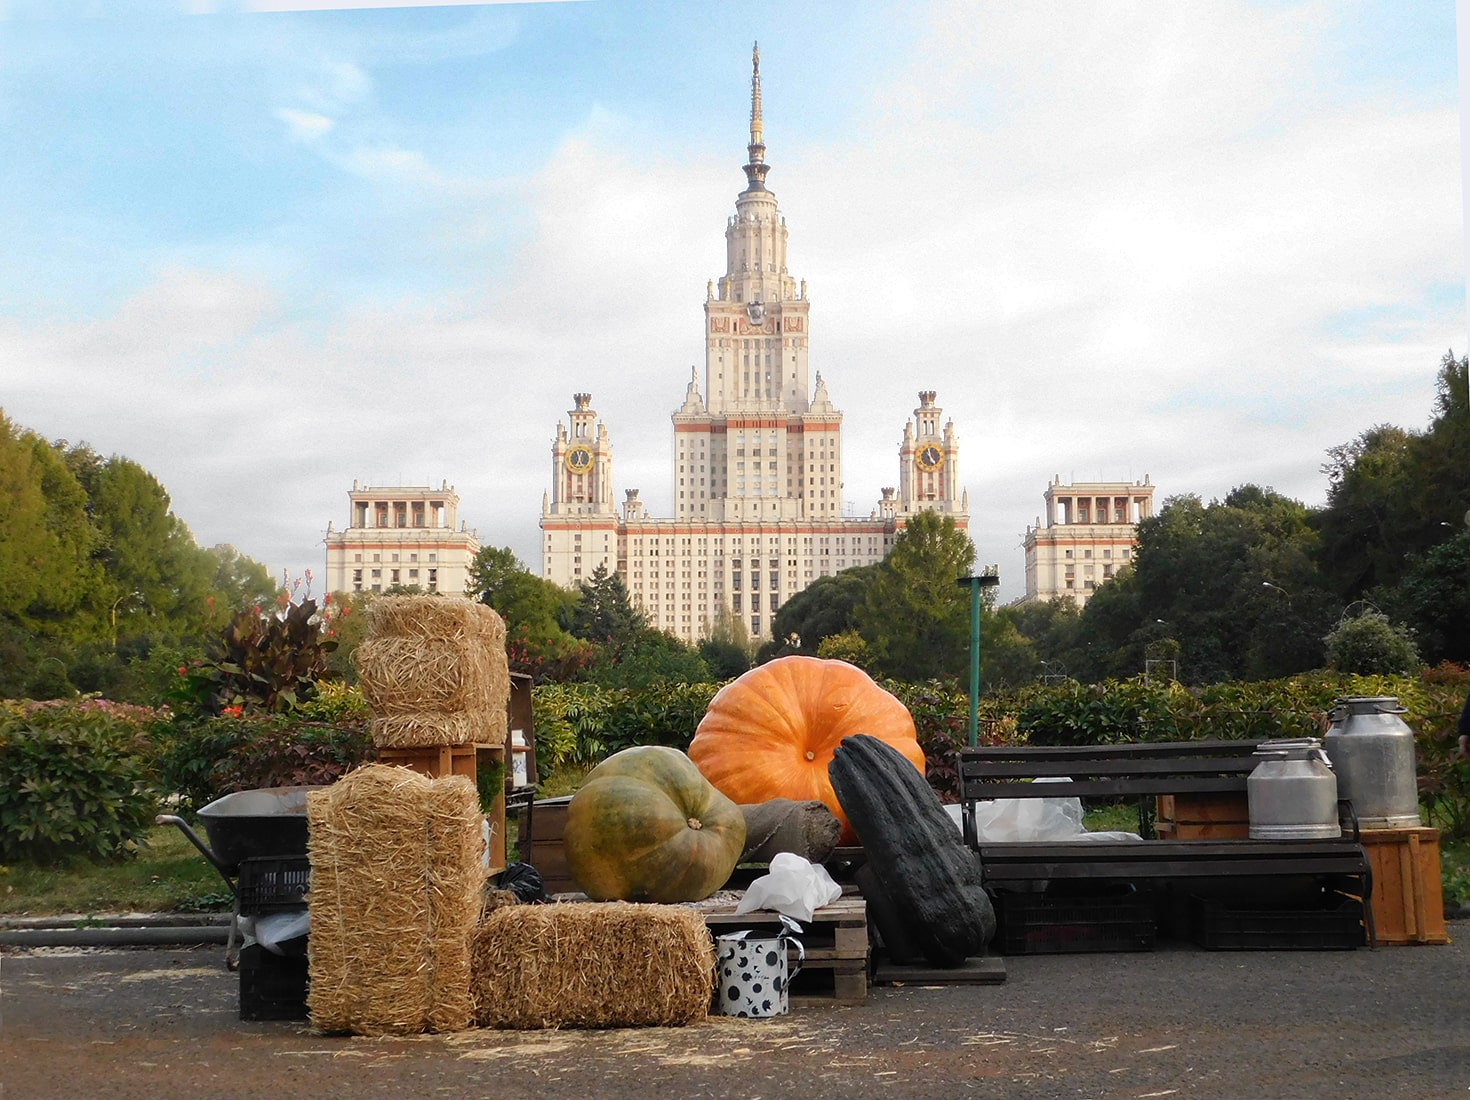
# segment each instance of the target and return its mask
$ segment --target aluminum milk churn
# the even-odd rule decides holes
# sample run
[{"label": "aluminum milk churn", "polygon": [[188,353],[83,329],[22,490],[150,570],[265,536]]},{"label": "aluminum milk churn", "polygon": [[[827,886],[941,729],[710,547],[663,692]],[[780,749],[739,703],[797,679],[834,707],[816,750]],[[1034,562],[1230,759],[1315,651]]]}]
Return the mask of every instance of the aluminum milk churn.
[{"label": "aluminum milk churn", "polygon": [[1256,839],[1317,839],[1341,836],[1337,810],[1337,780],[1319,740],[1315,738],[1270,740],[1263,742],[1253,755],[1260,760],[1247,780],[1250,836]]},{"label": "aluminum milk churn", "polygon": [[1414,733],[1398,716],[1406,712],[1395,696],[1378,697],[1350,697],[1339,699],[1331,712],[1331,725],[1324,738],[1324,746],[1338,777],[1339,796],[1351,799],[1361,827],[1367,829],[1411,828],[1420,826]]}]

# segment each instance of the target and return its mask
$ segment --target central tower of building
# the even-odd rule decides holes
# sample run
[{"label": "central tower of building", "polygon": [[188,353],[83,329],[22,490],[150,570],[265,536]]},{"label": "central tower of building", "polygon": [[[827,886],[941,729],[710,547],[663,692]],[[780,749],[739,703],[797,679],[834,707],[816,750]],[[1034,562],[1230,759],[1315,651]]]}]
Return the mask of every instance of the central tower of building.
[{"label": "central tower of building", "polygon": [[774,194],[767,188],[758,49],[754,52],[746,188],[737,196],[735,213],[726,221],[726,272],[708,285],[705,306],[705,403],[693,378],[683,406],[674,415],[676,466],[686,474],[676,486],[676,516],[689,519],[752,520],[827,518],[841,516],[841,414],[833,408],[819,377],[814,395],[808,377],[809,300],[787,265],[788,230]]},{"label": "central tower of building", "polygon": [[770,618],[780,605],[820,576],[882,560],[909,514],[934,509],[967,526],[968,501],[959,483],[958,444],[951,421],[942,427],[934,391],[923,391],[899,446],[899,489],[885,488],[877,507],[863,519],[843,515],[842,414],[833,406],[820,373],[808,378],[809,304],[805,282],[792,277],[787,262],[788,230],[773,192],[767,188],[759,48],[753,51],[746,183],[725,226],[725,271],[707,286],[704,308],[705,366],[702,391],[697,369],[691,373],[682,405],[674,412],[673,519],[646,516],[637,488],[627,490],[621,517],[611,497],[612,457],[608,433],[591,408],[589,394],[578,394],[567,425],[559,425],[552,449],[553,487],[542,506],[544,577],[573,587],[602,566],[621,575],[632,597],[656,626],[691,641],[707,635],[712,624],[726,615],[740,619],[754,638],[769,636]]}]

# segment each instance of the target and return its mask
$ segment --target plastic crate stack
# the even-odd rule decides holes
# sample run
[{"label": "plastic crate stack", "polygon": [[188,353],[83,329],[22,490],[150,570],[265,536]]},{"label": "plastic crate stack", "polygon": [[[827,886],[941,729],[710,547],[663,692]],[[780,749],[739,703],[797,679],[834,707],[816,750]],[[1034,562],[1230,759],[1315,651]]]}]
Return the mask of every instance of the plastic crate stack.
[{"label": "plastic crate stack", "polygon": [[[310,864],[305,854],[298,856],[261,857],[242,860],[237,888],[240,914],[248,932],[257,942],[251,942],[241,950],[239,964],[241,1020],[298,1020],[307,1018],[307,936],[303,928],[307,909],[305,897],[310,881]],[[274,951],[258,941],[272,930],[288,924],[294,928],[298,921],[303,925],[300,933],[277,944]]]}]

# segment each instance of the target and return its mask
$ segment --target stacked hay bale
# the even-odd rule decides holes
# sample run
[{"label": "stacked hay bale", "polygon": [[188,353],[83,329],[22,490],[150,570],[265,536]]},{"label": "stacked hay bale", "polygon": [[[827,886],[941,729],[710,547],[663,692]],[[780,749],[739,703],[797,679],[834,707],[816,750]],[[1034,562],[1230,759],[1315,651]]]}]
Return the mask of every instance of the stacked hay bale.
[{"label": "stacked hay bale", "polygon": [[485,918],[474,938],[472,956],[475,1020],[482,1026],[509,1028],[679,1026],[706,1018],[714,989],[714,949],[703,915],[687,907],[629,903],[575,904],[515,905],[495,910]]},{"label": "stacked hay bale", "polygon": [[431,779],[405,768],[367,764],[326,789],[308,795],[308,850],[311,866],[308,1010],[313,1024],[324,1031],[376,1035],[458,1030],[471,1026],[473,1015],[470,944],[479,916],[483,881],[480,803],[473,784],[463,777]]},{"label": "stacked hay bale", "polygon": [[355,654],[360,687],[374,714],[369,726],[373,743],[381,750],[474,744],[505,745],[507,730],[507,706],[510,688],[503,619],[491,608],[462,597],[402,596],[377,599],[370,604],[368,636]]}]

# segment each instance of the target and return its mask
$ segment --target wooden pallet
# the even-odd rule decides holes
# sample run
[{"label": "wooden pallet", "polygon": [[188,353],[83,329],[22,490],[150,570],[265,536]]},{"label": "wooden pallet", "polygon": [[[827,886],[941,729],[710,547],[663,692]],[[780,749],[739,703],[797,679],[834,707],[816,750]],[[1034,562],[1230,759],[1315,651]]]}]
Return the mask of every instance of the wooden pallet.
[{"label": "wooden pallet", "polygon": [[[798,1004],[817,1002],[859,1004],[866,1002],[868,984],[869,950],[866,905],[861,897],[845,895],[833,904],[815,911],[813,921],[804,925],[805,930],[800,938],[805,950],[803,969],[792,986],[793,1000]],[[714,937],[748,928],[775,934],[782,928],[779,915],[766,910],[736,915],[734,902],[706,903],[697,905]],[[801,978],[811,972],[814,979],[804,983]],[[832,979],[829,992],[825,979],[828,975]]]}]

